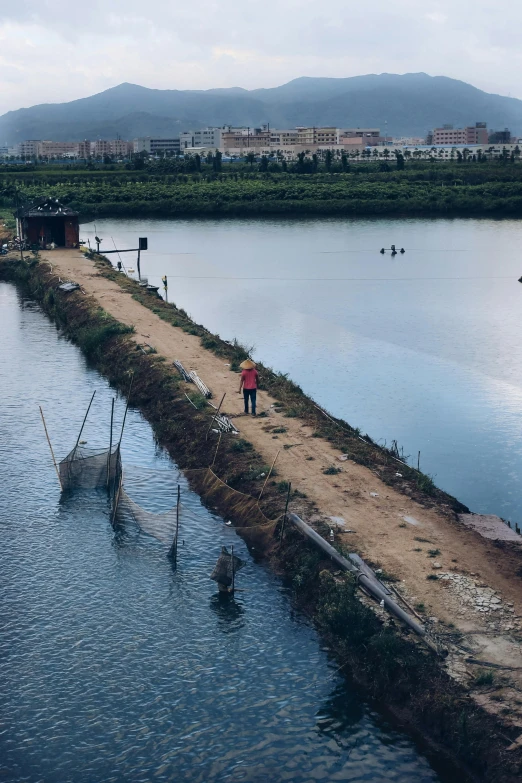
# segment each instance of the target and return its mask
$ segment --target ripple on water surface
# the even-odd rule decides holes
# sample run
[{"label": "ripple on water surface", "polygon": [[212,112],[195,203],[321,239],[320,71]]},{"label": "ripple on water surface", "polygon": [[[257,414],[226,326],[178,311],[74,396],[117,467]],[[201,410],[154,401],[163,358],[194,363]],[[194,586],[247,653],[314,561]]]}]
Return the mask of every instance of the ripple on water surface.
[{"label": "ripple on water surface", "polygon": [[[3,480],[0,571],[4,623],[0,641],[0,675],[3,693],[0,715],[0,779],[32,782],[197,781],[435,781],[437,776],[409,740],[382,721],[340,680],[311,628],[293,612],[283,588],[262,566],[255,564],[240,538],[200,504],[166,454],[156,446],[149,426],[137,412],[130,411],[123,443],[123,460],[128,469],[128,494],[154,512],[173,506],[178,479],[192,518],[182,525],[178,569],[173,571],[163,545],[131,528],[112,532],[104,493],[82,491],[60,497],[36,404],[42,403],[57,457],[69,452],[93,389],[98,389],[84,435],[90,446],[107,441],[112,390],[84,361],[78,350],[60,335],[33,303],[19,299],[14,288],[0,282],[0,317],[5,338],[0,344],[0,373],[4,398],[0,413],[0,469]],[[247,564],[239,578],[246,590],[233,601],[219,599],[209,576],[222,544],[232,545]],[[124,403],[116,403],[120,422]]]}]

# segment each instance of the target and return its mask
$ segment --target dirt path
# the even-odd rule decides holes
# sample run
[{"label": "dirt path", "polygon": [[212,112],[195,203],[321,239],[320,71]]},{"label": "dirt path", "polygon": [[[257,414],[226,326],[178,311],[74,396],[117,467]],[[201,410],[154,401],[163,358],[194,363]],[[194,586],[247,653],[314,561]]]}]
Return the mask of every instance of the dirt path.
[{"label": "dirt path", "polygon": [[[326,440],[311,437],[313,431],[298,419],[285,417],[270,407],[276,401],[262,390],[258,395],[258,409],[267,411],[268,418],[241,417],[234,420],[244,438],[251,442],[269,465],[280,448],[277,464],[278,474],[314,501],[324,517],[343,518],[345,525],[338,525],[339,535],[362,555],[401,580],[397,587],[415,604],[425,605],[422,613],[454,626],[465,634],[467,654],[502,665],[521,668],[521,672],[508,673],[517,691],[510,701],[516,710],[516,696],[520,696],[520,723],[522,727],[522,652],[517,637],[522,629],[522,579],[513,578],[513,568],[506,568],[506,555],[491,542],[432,509],[427,509],[384,484],[368,469],[350,461],[339,462],[340,454]],[[230,372],[224,361],[201,347],[199,338],[171,326],[134,300],[117,285],[98,274],[93,263],[77,251],[59,250],[47,255],[54,269],[62,278],[76,281],[119,321],[135,327],[134,339],[139,343],[147,342],[169,361],[180,360],[188,370],[194,368],[218,400],[225,391],[224,413],[238,415],[242,413],[242,397],[238,394],[239,376]],[[465,651],[449,658],[449,665],[455,675],[465,678]],[[339,475],[324,475],[323,470],[332,465],[343,468]],[[284,427],[287,431],[274,437],[272,427]],[[435,574],[439,580],[426,578]]]}]

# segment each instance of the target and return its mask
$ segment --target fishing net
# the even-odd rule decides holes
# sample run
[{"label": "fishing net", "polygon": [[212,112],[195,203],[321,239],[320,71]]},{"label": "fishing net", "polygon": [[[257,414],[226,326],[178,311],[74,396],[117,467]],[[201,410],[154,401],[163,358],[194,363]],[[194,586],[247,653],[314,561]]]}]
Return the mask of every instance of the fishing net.
[{"label": "fishing net", "polygon": [[126,492],[125,485],[139,498],[143,497],[145,502],[151,502],[151,487],[156,486],[154,493],[154,501],[162,503],[171,498],[177,490],[176,481],[179,477],[179,473],[146,469],[129,466],[122,475],[122,480],[114,495],[113,508],[113,519],[121,523],[126,523],[130,520],[136,524],[140,530],[162,542],[169,547],[173,545],[176,535],[177,528],[181,531],[186,523],[198,524],[198,516],[180,502],[179,507],[179,521],[177,504],[165,511],[155,512],[145,509]]},{"label": "fishing net", "polygon": [[64,459],[59,462],[59,471],[61,484],[63,489],[77,488],[92,489],[117,484],[121,473],[121,458],[118,444],[112,451],[109,459],[109,449],[95,449],[78,446],[73,449]]},{"label": "fishing net", "polygon": [[265,515],[259,505],[258,500],[229,486],[223,481],[209,468],[203,469],[192,469],[184,472],[191,478],[200,496],[220,509],[220,513],[224,514],[229,517],[234,524],[244,530],[261,535],[271,532],[281,518],[270,519]]},{"label": "fishing net", "polygon": [[168,546],[172,545],[176,534],[177,518],[177,506],[167,511],[159,513],[148,512],[131,499],[122,486],[119,492],[116,515],[119,521],[124,521],[130,517],[138,526],[142,531],[164,543]]},{"label": "fishing net", "polygon": [[209,578],[226,587],[228,587],[232,585],[234,575],[245,566],[245,562],[235,555],[229,552],[225,546],[222,546],[221,552],[215,567]]}]

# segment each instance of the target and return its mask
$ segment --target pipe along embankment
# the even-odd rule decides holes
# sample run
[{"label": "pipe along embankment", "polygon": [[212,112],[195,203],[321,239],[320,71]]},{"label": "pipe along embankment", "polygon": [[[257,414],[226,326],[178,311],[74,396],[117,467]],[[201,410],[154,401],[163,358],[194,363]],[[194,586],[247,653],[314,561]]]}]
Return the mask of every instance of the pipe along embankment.
[{"label": "pipe along embankment", "polygon": [[[0,261],[0,277],[22,284],[29,295],[37,299],[51,318],[81,348],[87,357],[123,394],[127,392],[130,372],[134,376],[132,405],[140,410],[151,424],[158,440],[179,464],[196,490],[200,490],[205,501],[225,516],[234,502],[234,523],[245,540],[291,587],[296,604],[310,616],[344,671],[370,697],[413,734],[440,763],[442,759],[461,779],[515,783],[522,774],[522,749],[509,753],[505,749],[516,738],[517,730],[503,724],[501,717],[489,715],[470,698],[466,690],[448,676],[438,659],[408,628],[391,617],[372,611],[369,599],[360,599],[359,587],[364,577],[352,571],[351,563],[322,539],[320,523],[313,534],[324,543],[309,542],[295,524],[295,517],[281,530],[281,523],[253,525],[251,509],[246,502],[244,515],[236,502],[236,494],[258,496],[260,475],[267,469],[262,458],[249,444],[236,438],[223,438],[212,469],[219,480],[219,489],[203,486],[216,448],[205,440],[211,411],[188,404],[183,380],[156,354],[144,354],[131,338],[132,329],[115,320],[80,291],[65,293],[57,289],[58,281],[47,264],[9,259]],[[260,509],[267,520],[279,520],[284,512],[284,497],[276,482],[268,484]],[[292,512],[302,520],[313,511],[306,499],[297,496],[292,501]],[[237,491],[230,497],[222,485]]]}]

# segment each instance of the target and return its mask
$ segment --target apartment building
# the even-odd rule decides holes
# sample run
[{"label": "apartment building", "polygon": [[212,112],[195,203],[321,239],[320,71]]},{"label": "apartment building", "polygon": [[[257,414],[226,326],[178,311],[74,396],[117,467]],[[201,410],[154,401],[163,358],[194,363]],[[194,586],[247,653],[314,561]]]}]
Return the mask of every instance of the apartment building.
[{"label": "apartment building", "polygon": [[270,132],[266,126],[263,128],[231,128],[227,129],[222,132],[222,147],[225,151],[229,149],[242,149],[246,148],[254,151],[264,147],[270,147]]},{"label": "apartment building", "polygon": [[38,145],[38,157],[49,160],[50,159],[54,159],[72,157],[78,157],[78,152],[79,144],[76,142],[67,142],[41,141]]},{"label": "apartment building", "polygon": [[222,133],[224,129],[216,127],[207,127],[207,128],[182,132],[180,135],[180,147],[182,151],[188,148],[197,148],[201,147],[219,149],[222,144]]},{"label": "apartment building", "polygon": [[443,125],[442,128],[435,128],[429,136],[427,143],[435,145],[451,145],[488,144],[488,135],[487,124],[483,122],[478,122],[473,126],[469,126],[465,128],[454,128],[453,125]]},{"label": "apartment building", "polygon": [[39,145],[41,144],[41,140],[28,140],[22,141],[19,145],[19,151],[20,157],[25,158],[29,158],[38,157],[39,153]]},{"label": "apartment building", "polygon": [[133,144],[133,152],[138,153],[145,152],[151,155],[159,154],[166,155],[179,154],[181,150],[180,145],[180,136],[172,138],[163,138],[141,137],[134,139]]}]

